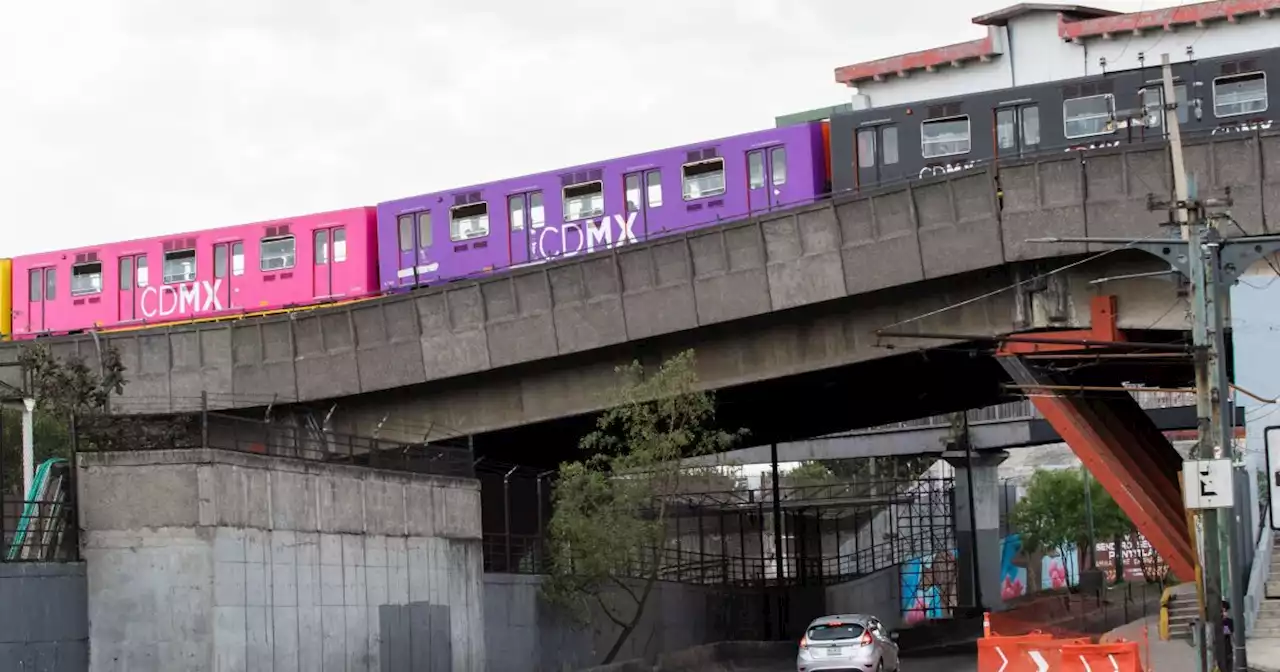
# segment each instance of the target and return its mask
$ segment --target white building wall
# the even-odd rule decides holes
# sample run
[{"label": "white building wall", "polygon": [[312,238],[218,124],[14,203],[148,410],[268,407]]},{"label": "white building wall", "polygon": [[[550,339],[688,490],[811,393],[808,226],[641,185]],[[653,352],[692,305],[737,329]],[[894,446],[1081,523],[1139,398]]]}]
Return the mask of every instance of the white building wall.
[{"label": "white building wall", "polygon": [[[1145,67],[1159,66],[1161,54],[1167,52],[1174,63],[1188,61],[1187,47],[1194,49],[1191,58],[1200,60],[1280,46],[1280,17],[1240,19],[1235,25],[1217,20],[1204,28],[1182,27],[1173,32],[1150,30],[1141,35],[1119,34],[1107,39],[1092,37],[1077,43],[1066,42],[1058,36],[1057,14],[1052,12],[1029,14],[1012,19],[1007,27],[995,27],[991,29],[1003,53],[986,63],[971,61],[957,69],[945,64],[933,72],[915,71],[904,78],[893,74],[881,82],[865,82],[858,85],[857,93],[867,95],[870,107],[883,107],[1025,85],[1103,74],[1100,58],[1106,58],[1106,72],[1144,67],[1139,56],[1145,57]],[[868,107],[855,97],[855,108]]]},{"label": "white building wall", "polygon": [[1081,46],[1061,40],[1058,36],[1058,21],[1056,13],[1032,13],[1012,20],[1008,27],[1010,48],[1008,52],[1016,85],[1020,86],[1079,77],[1085,74],[1086,52]]}]

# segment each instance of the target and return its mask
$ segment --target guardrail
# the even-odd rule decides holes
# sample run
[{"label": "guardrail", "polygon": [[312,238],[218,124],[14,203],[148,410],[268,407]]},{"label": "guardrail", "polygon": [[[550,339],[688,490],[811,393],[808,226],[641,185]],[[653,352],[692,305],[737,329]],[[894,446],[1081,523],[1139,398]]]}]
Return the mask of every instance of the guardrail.
[{"label": "guardrail", "polygon": [[1274,544],[1274,532],[1269,522],[1270,507],[1275,503],[1269,503],[1262,513],[1263,523],[1258,537],[1244,600],[1245,632],[1247,637],[1252,634],[1259,616],[1262,601],[1266,598],[1266,585],[1269,579],[1271,560]]}]

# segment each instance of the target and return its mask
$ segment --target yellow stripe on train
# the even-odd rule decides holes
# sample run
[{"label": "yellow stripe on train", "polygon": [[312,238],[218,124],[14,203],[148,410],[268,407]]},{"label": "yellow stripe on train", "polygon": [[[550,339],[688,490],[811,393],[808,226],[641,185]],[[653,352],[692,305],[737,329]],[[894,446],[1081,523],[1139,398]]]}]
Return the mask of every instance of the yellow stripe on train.
[{"label": "yellow stripe on train", "polygon": [[12,286],[11,278],[12,270],[12,261],[8,259],[0,259],[0,340],[9,340],[12,333],[12,313],[13,307],[11,302]]}]

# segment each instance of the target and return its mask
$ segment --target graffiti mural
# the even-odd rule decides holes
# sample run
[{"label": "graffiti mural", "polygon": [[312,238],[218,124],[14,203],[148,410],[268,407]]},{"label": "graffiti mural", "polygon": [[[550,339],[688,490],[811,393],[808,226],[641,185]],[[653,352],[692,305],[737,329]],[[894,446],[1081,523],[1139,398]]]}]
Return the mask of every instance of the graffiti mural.
[{"label": "graffiti mural", "polygon": [[[956,551],[952,550],[915,558],[902,563],[900,571],[901,606],[903,623],[910,624],[928,620],[949,617],[953,608],[957,606],[958,588],[958,571]],[[1007,600],[1027,595],[1029,586],[1036,586],[1030,592],[1041,590],[1058,590],[1079,584],[1079,551],[1073,544],[1060,551],[1025,553],[1018,533],[1001,538],[1001,598]]]},{"label": "graffiti mural", "polygon": [[900,572],[903,619],[907,624],[950,616],[952,608],[956,606],[956,598],[958,593],[956,551],[949,550],[911,560],[903,564]]},{"label": "graffiti mural", "polygon": [[1058,590],[1079,584],[1079,553],[1074,544],[1060,550],[1040,551],[1029,553],[1024,549],[1019,534],[1012,534],[1002,539],[1001,598],[1006,600],[1026,595],[1033,585],[1035,590]]}]

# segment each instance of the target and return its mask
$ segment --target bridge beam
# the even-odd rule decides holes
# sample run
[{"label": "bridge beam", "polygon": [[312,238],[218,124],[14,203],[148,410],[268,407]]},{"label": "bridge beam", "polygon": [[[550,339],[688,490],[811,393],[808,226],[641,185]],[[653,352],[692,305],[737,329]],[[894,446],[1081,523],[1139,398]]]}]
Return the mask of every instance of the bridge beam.
[{"label": "bridge beam", "polygon": [[[1062,437],[1167,563],[1174,575],[1183,580],[1194,578],[1195,554],[1186,523],[1178,476],[1182,458],[1130,395],[1121,393],[1080,395],[1047,390],[1036,393],[1032,400],[1038,410]],[[1017,383],[1029,386],[1056,385],[1059,381],[1051,373],[1034,367],[1017,355],[1001,356],[1001,364]]]}]

